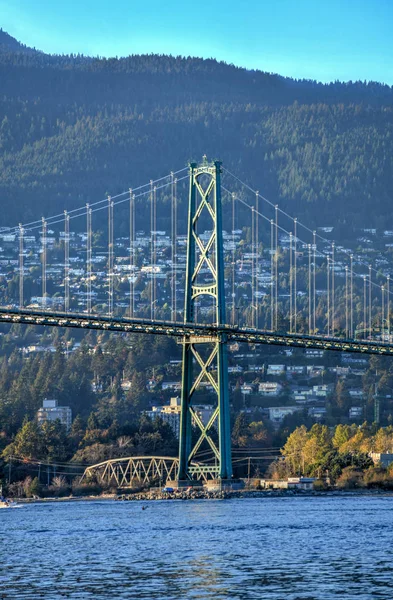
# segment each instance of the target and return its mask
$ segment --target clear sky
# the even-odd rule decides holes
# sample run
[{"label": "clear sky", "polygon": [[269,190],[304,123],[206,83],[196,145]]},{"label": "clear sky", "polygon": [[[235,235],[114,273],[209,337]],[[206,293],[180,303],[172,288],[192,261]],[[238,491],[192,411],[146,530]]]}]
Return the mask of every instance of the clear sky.
[{"label": "clear sky", "polygon": [[50,53],[81,53],[89,55],[122,56],[138,53],[158,53],[212,57],[249,68],[255,68],[297,78],[313,78],[321,81],[344,80],[375,80],[393,85],[393,0],[201,0],[194,2],[170,0],[0,0],[0,27],[24,43]]}]

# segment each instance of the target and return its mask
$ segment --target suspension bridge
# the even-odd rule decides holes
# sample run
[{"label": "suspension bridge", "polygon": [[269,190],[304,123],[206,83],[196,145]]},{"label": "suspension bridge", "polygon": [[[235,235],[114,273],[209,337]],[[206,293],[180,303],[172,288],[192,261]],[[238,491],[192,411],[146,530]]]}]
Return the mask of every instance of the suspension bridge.
[{"label": "suspension bridge", "polygon": [[[64,213],[4,230],[2,238],[16,257],[8,263],[5,282],[18,281],[18,286],[4,285],[0,311],[0,322],[170,336],[177,338],[183,347],[179,456],[173,467],[179,486],[199,478],[216,478],[225,483],[232,479],[227,350],[229,343],[267,344],[383,355],[393,355],[390,327],[391,299],[389,266],[371,265],[364,257],[309,228],[216,162],[209,163],[205,156],[202,161],[141,186]],[[205,424],[192,408],[195,394],[203,380],[211,385],[218,400],[209,422]],[[33,252],[28,252],[38,235],[41,296],[27,297],[26,284],[29,280]],[[107,211],[108,223],[104,242],[98,241],[93,228],[96,212]],[[126,470],[108,463],[104,468],[118,478],[135,470],[129,462]],[[203,445],[212,451],[212,460],[199,466],[196,458]],[[165,473],[166,462],[156,463],[153,456],[149,468]],[[199,438],[193,442],[192,427],[198,428]],[[188,203],[184,202],[186,181],[188,185]],[[169,225],[171,235],[163,236]],[[77,231],[79,246],[74,240]]]}]

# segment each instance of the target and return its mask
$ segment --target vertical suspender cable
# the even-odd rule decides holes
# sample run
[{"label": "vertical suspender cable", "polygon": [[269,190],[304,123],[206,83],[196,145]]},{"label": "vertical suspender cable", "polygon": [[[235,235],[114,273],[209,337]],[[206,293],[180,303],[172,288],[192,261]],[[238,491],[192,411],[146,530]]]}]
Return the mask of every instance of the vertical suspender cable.
[{"label": "vertical suspender cable", "polygon": [[130,204],[129,209],[129,216],[130,220],[129,224],[130,252],[130,279],[129,277],[130,290],[129,288],[130,298],[129,307],[130,317],[135,317],[135,300],[134,287],[135,265],[135,197],[133,193],[131,187],[129,191],[130,196],[129,201]]},{"label": "vertical suspender cable", "polygon": [[354,333],[353,326],[353,274],[353,254],[351,254],[350,257],[350,336],[352,340],[353,338]]},{"label": "vertical suspender cable", "polygon": [[271,247],[270,251],[271,257],[271,331],[274,331],[274,292],[275,288],[274,283],[274,222],[275,221],[271,220]]},{"label": "vertical suspender cable", "polygon": [[292,232],[290,232],[289,237],[290,235],[289,248],[289,281],[290,295],[289,293],[290,299],[290,317],[289,321],[290,325],[290,333],[292,333],[293,323],[292,321],[293,317],[293,285],[292,258],[292,253],[293,239]]},{"label": "vertical suspender cable", "polygon": [[177,321],[177,178],[175,178],[174,183],[174,242],[173,246],[174,256],[174,320]]},{"label": "vertical suspender cable", "polygon": [[153,227],[154,217],[154,208],[153,203],[154,205],[153,190],[153,182],[151,179],[150,184],[150,230],[151,228],[150,237],[150,253],[151,271],[150,276],[151,274],[150,281],[150,299],[151,307],[150,305],[151,320],[153,320],[153,303],[154,299],[153,282],[153,274],[154,252]]},{"label": "vertical suspender cable", "polygon": [[86,247],[87,250],[86,255],[86,277],[87,299],[87,313],[90,314],[91,312],[92,301],[91,294],[92,264],[92,247],[91,249],[92,241],[92,233],[91,228],[92,211],[88,203],[86,205],[87,228]]},{"label": "vertical suspender cable", "polygon": [[335,244],[333,241],[332,246],[332,275],[331,279],[332,287],[332,313],[331,324],[332,334],[334,337],[335,329]]},{"label": "vertical suspender cable", "polygon": [[235,263],[236,259],[235,236],[235,195],[236,194],[232,193],[232,325],[235,325],[236,314],[235,316],[236,308],[235,310],[236,301],[235,303],[236,297],[235,278],[236,272]]},{"label": "vertical suspender cable", "polygon": [[330,259],[331,258],[327,257],[327,334],[329,337],[330,333]]},{"label": "vertical suspender cable", "polygon": [[387,282],[386,281],[387,289],[387,298],[388,298],[386,307],[387,313],[386,317],[387,321],[388,331],[388,341],[390,344],[390,276],[389,274],[386,278]]},{"label": "vertical suspender cable", "polygon": [[108,200],[108,315],[111,316],[113,315],[113,203],[111,198],[109,195]]},{"label": "vertical suspender cable", "polygon": [[47,303],[46,304],[47,282],[47,225],[45,218],[42,218],[42,307],[45,308]]},{"label": "vertical suspender cable", "polygon": [[24,248],[24,230],[22,224],[19,224],[19,308],[23,308],[24,304],[24,258],[23,254]]},{"label": "vertical suspender cable", "polygon": [[156,272],[157,254],[157,197],[156,186],[154,186],[153,193],[153,271],[154,269],[153,278],[153,318],[154,320],[156,315],[157,293],[157,280],[155,270]]},{"label": "vertical suspender cable", "polygon": [[255,209],[256,208],[252,207],[251,233],[251,327],[255,327],[255,309],[256,305],[254,304],[255,300],[255,294],[254,290],[255,286]]},{"label": "vertical suspender cable", "polygon": [[315,335],[316,331],[316,231],[313,231],[313,332]]},{"label": "vertical suspender cable", "polygon": [[115,301],[114,288],[114,264],[115,260],[114,255],[114,203],[112,200],[110,204],[111,228],[111,313],[113,316],[114,310]]},{"label": "vertical suspender cable", "polygon": [[70,236],[69,229],[69,216],[67,212],[68,211],[64,211],[64,309],[66,313],[69,311],[69,240]]},{"label": "vertical suspender cable", "polygon": [[372,267],[373,266],[369,265],[369,283],[368,281],[369,287],[369,321],[368,325],[369,333],[369,337],[371,340],[372,334]]},{"label": "vertical suspender cable", "polygon": [[311,290],[312,285],[311,264],[311,255],[312,257],[311,250],[312,252],[311,244],[308,244],[308,328],[309,334],[311,334],[312,326],[312,288]]},{"label": "vertical suspender cable", "polygon": [[293,305],[294,313],[294,333],[298,332],[297,331],[297,218],[294,218],[294,307]]},{"label": "vertical suspender cable", "polygon": [[365,340],[367,337],[367,278],[364,274],[363,278],[364,282],[364,295],[363,302],[364,306],[363,325],[364,331],[363,336]]},{"label": "vertical suspender cable", "polygon": [[111,198],[112,197],[108,196],[108,261],[107,265],[108,281],[108,315],[111,316],[111,211],[110,206],[111,202]]},{"label": "vertical suspender cable", "polygon": [[278,326],[278,205],[275,205],[275,329],[277,332]]},{"label": "vertical suspender cable", "polygon": [[259,193],[260,192],[256,191],[256,202],[255,225],[256,230],[255,233],[256,244],[255,267],[255,285],[256,293],[255,297],[256,311],[256,328],[259,328],[259,283],[258,279],[259,265]]},{"label": "vertical suspender cable", "polygon": [[346,264],[345,269],[345,325],[346,339],[348,339],[349,335],[349,330],[348,332],[349,327],[348,312],[348,267]]},{"label": "vertical suspender cable", "polygon": [[86,270],[85,280],[86,290],[86,310],[88,314],[90,313],[89,296],[89,205],[90,204],[86,203],[86,258],[86,262],[85,266]]},{"label": "vertical suspender cable", "polygon": [[171,320],[174,321],[176,320],[175,309],[174,310],[175,302],[175,247],[175,243],[174,228],[175,230],[174,207],[175,198],[174,191],[174,175],[172,171],[170,175],[171,177]]},{"label": "vertical suspender cable", "polygon": [[381,314],[381,338],[383,342],[385,340],[384,331],[384,327],[385,317],[384,319],[385,307],[384,294],[385,288],[383,284],[381,287],[382,300],[382,304],[381,309],[382,307]]}]

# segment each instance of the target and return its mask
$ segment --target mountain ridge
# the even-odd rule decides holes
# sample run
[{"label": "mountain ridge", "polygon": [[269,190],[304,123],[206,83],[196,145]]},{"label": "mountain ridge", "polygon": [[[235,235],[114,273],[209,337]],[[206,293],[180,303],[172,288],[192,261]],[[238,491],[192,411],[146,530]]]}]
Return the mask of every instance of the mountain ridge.
[{"label": "mountain ridge", "polygon": [[20,42],[1,28],[0,29],[0,53],[11,52],[18,52],[28,54],[40,53],[40,51],[25,45]]},{"label": "mountain ridge", "polygon": [[74,56],[52,56],[30,49],[25,51],[0,52],[0,78],[2,85],[0,104],[0,197],[8,207],[8,214],[0,213],[0,224],[10,225],[81,205],[107,193],[121,191],[167,172],[191,158],[204,155],[219,156],[227,166],[294,215],[307,214],[310,223],[332,220],[342,223],[380,222],[391,219],[388,205],[393,194],[393,88],[382,84],[356,82],[324,84],[303,80],[299,81],[260,71],[250,71],[210,59],[145,55],[108,59]]}]

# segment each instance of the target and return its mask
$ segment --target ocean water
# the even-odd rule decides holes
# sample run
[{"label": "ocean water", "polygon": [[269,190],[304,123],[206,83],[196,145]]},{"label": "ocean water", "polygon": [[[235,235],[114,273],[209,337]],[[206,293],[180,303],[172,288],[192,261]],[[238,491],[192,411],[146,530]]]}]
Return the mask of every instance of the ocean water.
[{"label": "ocean water", "polygon": [[259,499],[135,502],[97,501],[34,504],[0,511],[0,600],[35,599],[54,600],[68,598],[85,600],[110,599],[202,599],[311,600],[393,598],[393,497],[373,496],[320,496],[316,497],[267,497]]}]

